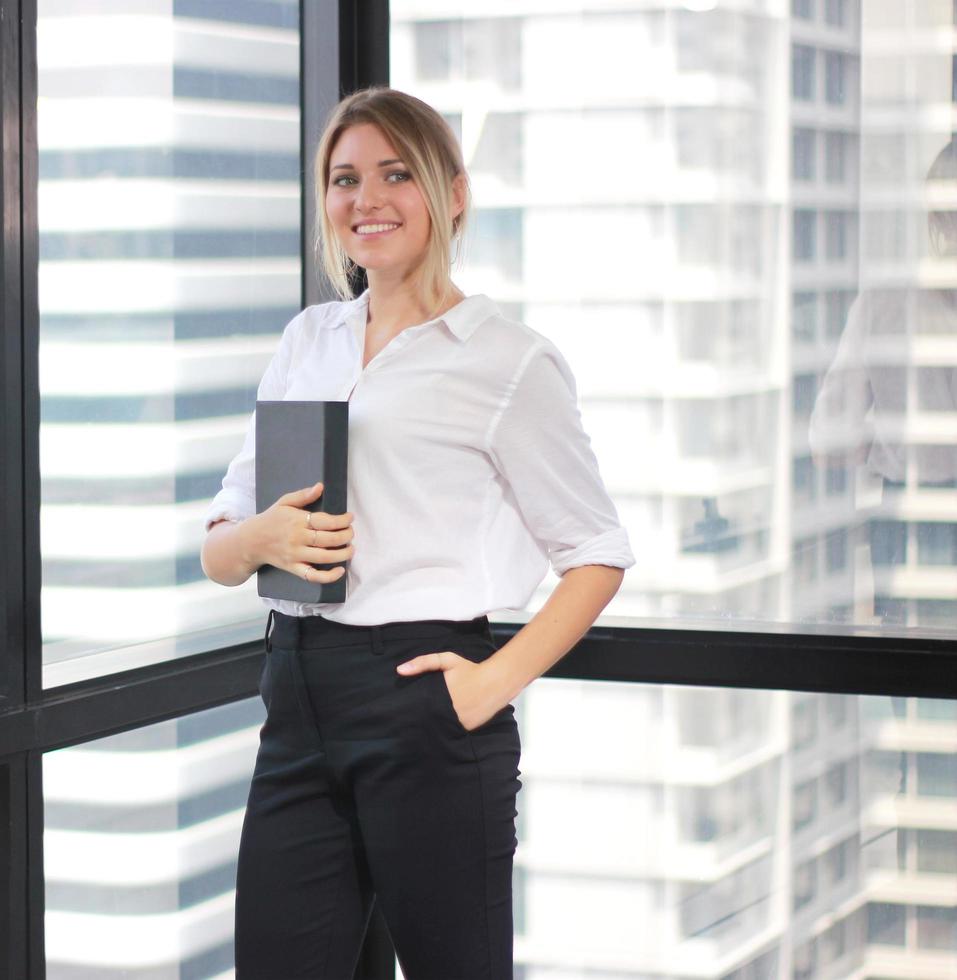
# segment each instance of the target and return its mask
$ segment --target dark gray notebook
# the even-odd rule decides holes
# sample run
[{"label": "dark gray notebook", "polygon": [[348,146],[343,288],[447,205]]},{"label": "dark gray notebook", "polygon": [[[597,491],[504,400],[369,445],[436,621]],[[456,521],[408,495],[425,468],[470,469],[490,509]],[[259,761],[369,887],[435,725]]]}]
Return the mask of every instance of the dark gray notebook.
[{"label": "dark gray notebook", "polygon": [[[307,509],[337,514],[347,513],[348,401],[256,401],[256,510],[260,514],[286,493],[310,486],[321,480],[324,484],[323,494]],[[257,574],[259,596],[302,602],[343,602],[346,597],[346,574],[328,585],[310,582],[273,566],[262,565]],[[322,569],[330,569],[346,563],[341,562],[313,566]]]}]

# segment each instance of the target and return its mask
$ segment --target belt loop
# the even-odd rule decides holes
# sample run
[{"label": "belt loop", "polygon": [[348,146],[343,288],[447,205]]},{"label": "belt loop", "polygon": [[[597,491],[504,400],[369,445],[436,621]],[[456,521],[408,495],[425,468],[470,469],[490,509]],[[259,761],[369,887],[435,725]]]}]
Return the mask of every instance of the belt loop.
[{"label": "belt loop", "polygon": [[384,648],[382,642],[380,626],[375,625],[370,626],[370,635],[372,651],[374,655],[380,655],[384,652]]},{"label": "belt loop", "polygon": [[270,608],[267,618],[264,640],[265,644],[265,649],[268,654],[272,649],[270,630],[273,624],[275,615],[275,609]]}]

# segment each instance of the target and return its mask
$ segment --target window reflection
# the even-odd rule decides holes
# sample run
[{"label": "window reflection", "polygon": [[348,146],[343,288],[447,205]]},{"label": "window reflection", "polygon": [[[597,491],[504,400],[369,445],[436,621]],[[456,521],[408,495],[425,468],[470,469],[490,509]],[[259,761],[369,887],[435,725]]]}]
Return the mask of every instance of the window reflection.
[{"label": "window reflection", "polygon": [[[921,969],[925,949],[949,957],[937,962],[948,969],[957,963],[957,939],[952,928],[953,895],[957,887],[956,838],[952,825],[957,809],[957,767],[952,749],[957,732],[957,705],[948,701],[547,681],[538,682],[521,696],[524,816],[519,836],[516,961],[528,976],[547,976],[556,957],[584,972],[604,968],[612,954],[621,975],[668,975],[678,963],[695,962],[696,975],[721,980],[730,977],[830,977],[908,975]],[[753,945],[763,945],[762,972],[754,973]],[[793,971],[777,969],[785,952],[794,956]]]},{"label": "window reflection", "polygon": [[239,837],[263,712],[258,698],[49,753],[44,758],[44,834],[46,975],[52,980],[73,980],[80,977],[144,980],[161,977],[215,978],[231,975],[233,960],[233,897]]},{"label": "window reflection", "polygon": [[[158,640],[150,659],[177,655],[182,647],[177,638],[260,615],[254,589],[223,590],[206,581],[199,563],[202,504],[218,490],[225,464],[240,444],[259,378],[283,325],[298,308],[300,294],[298,3],[286,0],[225,5],[214,0],[181,0],[164,6],[40,1],[38,8],[39,237],[41,525],[43,572],[42,612],[45,662],[95,674],[101,669],[90,655]],[[191,653],[219,642],[209,636],[189,647]]]}]

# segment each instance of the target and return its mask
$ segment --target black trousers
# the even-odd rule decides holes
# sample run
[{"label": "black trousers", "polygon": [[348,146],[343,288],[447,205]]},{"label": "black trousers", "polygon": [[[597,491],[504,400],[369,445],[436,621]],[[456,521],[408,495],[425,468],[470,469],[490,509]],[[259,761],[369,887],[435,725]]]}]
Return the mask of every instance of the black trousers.
[{"label": "black trousers", "polygon": [[406,980],[510,980],[512,973],[512,876],[520,748],[517,726],[511,704],[471,733],[459,723],[441,670],[405,678],[395,671],[397,664],[423,653],[451,650],[476,663],[496,652],[486,616],[470,621],[430,620],[365,627],[342,625],[317,617],[296,618],[271,613],[272,632],[267,628],[267,655],[260,688],[267,709],[242,832],[236,894],[236,980],[352,980],[374,899],[383,912]]}]

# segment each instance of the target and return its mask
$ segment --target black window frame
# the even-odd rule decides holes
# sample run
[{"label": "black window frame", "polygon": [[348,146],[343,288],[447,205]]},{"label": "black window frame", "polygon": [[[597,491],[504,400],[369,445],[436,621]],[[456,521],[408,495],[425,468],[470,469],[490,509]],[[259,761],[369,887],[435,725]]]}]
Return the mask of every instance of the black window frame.
[{"label": "black window frame", "polygon": [[[0,128],[3,144],[0,178],[2,301],[0,307],[0,519],[0,729],[0,975],[37,980],[44,978],[44,917],[42,759],[43,753],[255,695],[264,651],[260,640],[44,691],[41,680],[39,470],[37,130],[36,0],[0,0]],[[639,627],[596,626],[547,675],[566,679],[957,699],[957,645],[952,640],[881,635],[878,631],[806,629],[770,624],[760,630],[712,629],[657,624]],[[387,0],[316,2],[300,0],[302,147],[313,148],[328,109],[348,90],[389,81],[389,6]],[[324,293],[311,270],[314,205],[310,158],[302,159],[302,303],[320,302]],[[369,932],[357,976],[377,980],[393,976],[393,954],[380,919]],[[501,623],[494,627],[496,642],[505,643],[521,626]]]}]

